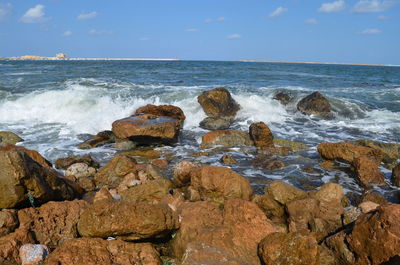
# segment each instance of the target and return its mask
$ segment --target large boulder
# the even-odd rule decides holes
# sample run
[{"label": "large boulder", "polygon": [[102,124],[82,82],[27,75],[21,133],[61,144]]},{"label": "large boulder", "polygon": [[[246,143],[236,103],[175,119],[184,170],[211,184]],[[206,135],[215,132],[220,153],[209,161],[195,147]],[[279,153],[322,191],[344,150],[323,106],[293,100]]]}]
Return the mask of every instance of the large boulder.
[{"label": "large boulder", "polygon": [[155,106],[157,105],[148,104],[148,105],[138,108],[135,112],[136,115],[141,114],[149,114],[154,115],[160,117],[164,117],[166,116],[175,118],[180,121],[181,128],[183,125],[184,121],[186,118],[183,111],[178,107],[171,105],[163,105]]},{"label": "large boulder", "polygon": [[11,144],[12,145],[16,144],[16,143],[24,141],[23,139],[16,134],[12,132],[4,131],[0,131],[0,146]]},{"label": "large boulder", "polygon": [[387,165],[390,168],[392,168],[400,157],[400,144],[396,143],[387,143],[381,142],[365,139],[359,139],[361,140],[356,140],[351,142],[351,143],[358,145],[372,148],[380,150],[383,154],[383,163]]},{"label": "large boulder", "polygon": [[197,99],[207,116],[214,117],[235,117],[237,112],[240,108],[239,104],[234,100],[228,90],[224,88],[216,88],[209,91],[206,91],[199,95]]},{"label": "large boulder", "polygon": [[130,243],[119,240],[105,240],[97,238],[79,238],[77,239],[69,240],[50,254],[43,264],[44,265],[70,265],[74,264],[97,265],[112,265],[116,264],[123,265],[162,265],[159,254],[150,243]]},{"label": "large boulder", "polygon": [[13,208],[25,205],[32,204],[36,206],[51,200],[70,200],[74,198],[75,194],[74,190],[67,183],[64,179],[60,178],[58,174],[55,170],[43,167],[31,158],[24,150],[18,149],[11,150],[5,151],[0,151],[0,208]]},{"label": "large boulder", "polygon": [[176,227],[177,220],[171,209],[160,206],[141,203],[135,204],[129,202],[108,200],[104,199],[95,202],[82,213],[78,223],[78,230],[80,235],[84,237],[99,237],[101,238],[116,237],[129,241],[148,239],[161,238],[170,234]]},{"label": "large boulder", "polygon": [[255,146],[259,148],[269,147],[273,147],[274,145],[273,138],[274,140],[274,138],[271,131],[268,126],[265,123],[261,122],[257,122],[259,123],[254,123],[250,125],[249,130],[249,134],[251,138],[254,142]]},{"label": "large boulder", "polygon": [[287,203],[307,197],[307,193],[297,188],[282,181],[274,181],[267,186],[264,191],[268,195],[276,201],[283,205],[286,205]]},{"label": "large boulder", "polygon": [[300,100],[297,105],[297,109],[304,114],[311,115],[315,115],[320,116],[326,118],[332,117],[331,108],[331,106],[329,102],[320,92],[316,91]]},{"label": "large boulder", "polygon": [[250,138],[249,134],[243,131],[237,130],[218,130],[212,131],[207,133],[202,136],[201,148],[211,148],[217,146],[231,147],[240,146],[253,146],[254,144]]}]

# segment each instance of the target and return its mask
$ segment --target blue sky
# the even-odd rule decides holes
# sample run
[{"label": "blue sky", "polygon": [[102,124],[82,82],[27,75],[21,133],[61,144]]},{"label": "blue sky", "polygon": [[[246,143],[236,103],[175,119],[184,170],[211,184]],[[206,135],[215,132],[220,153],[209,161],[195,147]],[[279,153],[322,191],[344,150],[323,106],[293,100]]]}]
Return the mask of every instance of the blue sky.
[{"label": "blue sky", "polygon": [[174,58],[202,60],[277,60],[367,63],[400,64],[400,0],[325,0],[321,1],[307,0],[175,0],[119,0],[115,1],[95,0],[40,0],[0,0],[0,56],[6,57],[31,54],[49,56],[61,51],[72,57]]}]

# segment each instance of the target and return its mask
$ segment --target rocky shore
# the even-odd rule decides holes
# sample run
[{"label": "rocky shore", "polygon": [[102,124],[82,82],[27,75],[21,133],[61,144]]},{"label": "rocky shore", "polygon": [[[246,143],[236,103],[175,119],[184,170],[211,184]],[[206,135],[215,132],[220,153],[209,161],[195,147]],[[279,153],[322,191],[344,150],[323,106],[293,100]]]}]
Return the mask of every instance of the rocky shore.
[{"label": "rocky shore", "polygon": [[[275,138],[268,125],[262,122],[255,122],[245,131],[231,129],[240,106],[224,87],[202,92],[197,99],[207,116],[198,126],[210,131],[203,135],[200,147],[204,150],[193,155],[203,157],[220,152],[223,167],[193,162],[188,159],[174,159],[154,146],[178,146],[182,137],[181,133],[186,117],[181,108],[170,105],[147,105],[139,108],[129,117],[122,117],[111,124],[112,130],[100,132],[78,146],[82,149],[100,148],[104,145],[111,145],[120,151],[106,164],[100,165],[90,155],[61,157],[53,164],[36,151],[23,147],[23,139],[11,132],[0,131],[0,264],[48,265],[91,264],[127,264],[234,265],[351,265],[400,265],[400,204],[392,199],[390,203],[378,190],[389,185],[400,186],[400,144],[386,143],[362,139],[350,142],[320,143],[315,150],[320,167],[328,171],[342,170],[355,179],[363,190],[362,195],[352,194],[335,182],[304,190],[279,180],[263,182],[263,192],[255,191],[252,181],[236,172],[230,167],[239,162],[228,153],[233,148],[246,152],[246,148],[251,148],[258,154],[251,162],[252,167],[273,172],[286,166],[283,158],[310,148],[302,143]],[[335,119],[328,100],[317,91],[298,101],[297,108],[303,115],[312,115],[320,119]],[[294,98],[280,91],[274,98],[285,105]],[[382,171],[382,167],[393,172],[389,180]],[[302,170],[313,172],[314,168],[308,167]]]}]

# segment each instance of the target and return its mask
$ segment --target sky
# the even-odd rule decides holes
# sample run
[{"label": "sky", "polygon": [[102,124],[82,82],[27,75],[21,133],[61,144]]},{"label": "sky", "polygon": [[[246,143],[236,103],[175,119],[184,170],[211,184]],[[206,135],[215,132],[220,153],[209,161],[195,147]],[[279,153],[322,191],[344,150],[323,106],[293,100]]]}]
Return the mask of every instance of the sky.
[{"label": "sky", "polygon": [[253,60],[298,61],[388,64],[400,64],[400,0],[204,0],[107,0],[0,0],[0,56],[5,57],[27,55],[52,56],[61,51],[71,57],[118,58],[177,58],[187,60]]}]

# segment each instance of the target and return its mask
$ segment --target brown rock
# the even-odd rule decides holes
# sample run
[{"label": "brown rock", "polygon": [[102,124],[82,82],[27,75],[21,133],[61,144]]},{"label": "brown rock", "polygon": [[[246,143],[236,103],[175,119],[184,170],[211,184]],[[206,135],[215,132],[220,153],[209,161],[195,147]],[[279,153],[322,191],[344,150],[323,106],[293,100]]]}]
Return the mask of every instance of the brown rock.
[{"label": "brown rock", "polygon": [[175,181],[178,185],[182,185],[187,184],[190,182],[192,172],[193,172],[199,167],[193,163],[188,161],[182,161],[175,165],[173,173],[173,177]]},{"label": "brown rock", "polygon": [[213,166],[205,166],[200,168],[191,174],[191,187],[199,192],[202,200],[209,200],[213,201],[222,202],[226,199],[235,198],[240,198],[246,200],[250,200],[252,193],[252,189],[250,185],[248,180],[235,172],[228,168]]},{"label": "brown rock", "polygon": [[273,98],[274,99],[279,101],[282,105],[287,105],[291,100],[292,102],[293,96],[288,93],[284,92],[281,91],[281,92],[276,93]]},{"label": "brown rock", "polygon": [[282,181],[274,181],[268,185],[265,189],[264,192],[270,196],[276,201],[283,205],[287,204],[289,202],[307,197],[307,193],[286,183]]},{"label": "brown rock", "polygon": [[77,181],[77,182],[82,189],[86,192],[88,192],[96,190],[96,186],[93,179],[91,178],[79,178]]},{"label": "brown rock", "polygon": [[351,142],[355,144],[368,147],[380,150],[383,154],[383,162],[389,166],[389,168],[390,168],[395,165],[397,161],[400,157],[400,144],[396,143],[386,143],[374,141],[373,140],[361,139],[362,140],[358,140]]},{"label": "brown rock", "polygon": [[169,194],[173,187],[172,181],[165,179],[159,179],[155,180],[146,181],[145,183],[131,187],[125,190],[120,193],[121,197],[121,200],[129,202],[136,204],[139,203],[143,203],[156,204],[160,202],[163,198]]},{"label": "brown rock", "polygon": [[168,117],[172,117],[180,121],[181,127],[183,126],[184,121],[186,118],[183,111],[178,107],[171,105],[159,105],[159,106],[148,104],[148,105],[138,108],[135,112],[136,116],[138,114],[149,114],[154,115],[160,117],[166,116]]},{"label": "brown rock", "polygon": [[164,159],[152,159],[150,162],[150,164],[157,167],[161,169],[165,169],[168,168],[169,163],[168,160]]},{"label": "brown rock", "polygon": [[376,203],[380,205],[386,204],[387,202],[387,200],[383,195],[376,191],[372,190],[365,190],[361,196],[359,203],[366,201],[370,201]]},{"label": "brown rock", "polygon": [[138,244],[130,243],[119,240],[105,240],[97,238],[78,238],[66,242],[60,247],[50,254],[43,264],[44,265],[70,265],[74,264],[97,265],[113,265],[117,264],[122,265],[162,265],[158,252],[148,243],[142,243]]},{"label": "brown rock", "polygon": [[327,118],[332,117],[331,108],[331,106],[329,102],[320,92],[317,91],[307,96],[298,102],[297,107],[298,110],[304,114],[311,115],[316,115]]},{"label": "brown rock", "polygon": [[110,143],[114,143],[116,140],[114,133],[111,131],[104,131],[100,132],[96,135],[91,138],[93,139],[90,139],[82,143],[78,146],[78,148],[83,149],[89,149],[94,148],[105,145]]},{"label": "brown rock", "polygon": [[125,240],[131,241],[143,239],[160,238],[169,234],[172,230],[176,228],[176,221],[172,211],[168,208],[147,204],[134,204],[122,201],[117,201],[101,200],[94,203],[83,212],[78,223],[78,230],[80,235],[84,237],[98,237],[102,238],[113,237],[118,237]]},{"label": "brown rock", "polygon": [[252,165],[257,168],[260,168],[268,170],[276,170],[285,167],[285,163],[280,160],[276,158],[271,158],[270,156],[260,155],[262,156],[258,156],[252,161]]},{"label": "brown rock", "polygon": [[95,182],[99,186],[103,186],[105,185],[114,188],[118,186],[126,175],[131,174],[137,175],[137,171],[136,166],[137,164],[135,159],[125,155],[116,155],[113,159],[100,169],[94,177]]},{"label": "brown rock", "polygon": [[126,152],[122,153],[129,156],[136,156],[141,158],[145,158],[142,160],[154,159],[158,158],[162,155],[161,154],[159,151],[152,149],[135,149],[137,150],[133,150]]},{"label": "brown rock", "polygon": [[201,121],[199,125],[202,128],[208,130],[224,130],[228,129],[231,125],[233,121],[233,119],[228,117],[207,117]]},{"label": "brown rock", "polygon": [[180,130],[181,125],[180,120],[172,117],[164,116],[161,117],[150,114],[145,114],[141,115],[137,115],[118,120],[112,123],[112,129],[114,133],[118,138],[123,139],[128,138],[140,144],[147,144],[159,142],[169,142],[176,141],[178,135]]},{"label": "brown rock", "polygon": [[93,160],[93,159],[90,155],[86,155],[84,156],[71,156],[64,158],[60,158],[56,160],[55,165],[56,168],[65,170],[70,166],[73,164],[78,163],[84,163],[91,167],[98,168],[99,166],[97,162]]},{"label": "brown rock", "polygon": [[113,196],[110,193],[110,192],[107,187],[103,187],[97,192],[96,193],[94,199],[93,197],[93,202],[99,201],[102,200],[113,200]]},{"label": "brown rock", "polygon": [[391,180],[392,184],[396,186],[400,186],[400,163],[399,163],[393,168],[392,173]]},{"label": "brown rock", "polygon": [[235,117],[237,112],[240,108],[239,104],[232,98],[228,90],[224,88],[216,88],[209,91],[202,92],[202,94],[197,97],[199,103],[202,107],[207,116],[214,117]]},{"label": "brown rock", "polygon": [[341,202],[344,198],[344,194],[343,187],[335,183],[327,183],[320,187],[320,188],[314,195],[313,193],[313,197],[318,199],[320,200]]},{"label": "brown rock", "polygon": [[4,210],[0,211],[0,237],[4,236],[10,233],[15,231],[15,230],[19,225],[19,223],[16,210],[2,209]]},{"label": "brown rock", "polygon": [[273,147],[274,145],[273,140],[274,138],[271,131],[268,126],[265,123],[261,122],[257,122],[259,123],[254,123],[250,125],[249,130],[250,137],[253,141],[256,147],[260,148],[269,147]]},{"label": "brown rock", "polygon": [[204,264],[211,265],[239,265],[248,264],[239,257],[234,257],[219,248],[202,243],[193,242],[188,244],[185,252],[182,259],[182,265],[200,265]]},{"label": "brown rock", "polygon": [[380,205],[373,202],[367,201],[365,201],[358,205],[358,206],[361,210],[362,213],[366,213],[376,210],[379,206]]},{"label": "brown rock", "polygon": [[319,162],[320,167],[326,170],[333,170],[333,168],[335,164],[334,162],[329,160],[326,160],[324,161],[320,163]]},{"label": "brown rock", "polygon": [[36,243],[30,231],[24,228],[19,228],[14,232],[0,238],[0,264],[8,265],[21,264],[21,261],[19,255],[19,250],[22,245],[30,243]]},{"label": "brown rock", "polygon": [[303,143],[299,142],[292,141],[283,139],[274,138],[273,141],[274,145],[276,146],[289,148],[293,151],[295,152],[305,150],[309,148],[308,146]]},{"label": "brown rock", "polygon": [[375,162],[367,157],[363,156],[355,159],[353,163],[354,165],[355,170],[355,174],[359,182],[365,187],[371,187],[372,184],[385,185],[386,185],[384,176],[378,168]]},{"label": "brown rock", "polygon": [[379,165],[382,160],[383,156],[382,152],[376,149],[356,145],[346,142],[341,142],[339,143],[320,143],[318,146],[318,151],[323,158],[332,160],[337,159],[352,164],[354,159],[362,156],[366,156],[374,161]]},{"label": "brown rock", "polygon": [[77,226],[78,219],[82,213],[88,206],[86,202],[81,200],[74,200],[76,201],[64,202],[50,202],[45,204],[38,208],[27,208],[19,211],[18,214],[21,226],[31,230],[34,236],[39,243],[47,246],[52,249],[57,247],[67,240],[78,237]]},{"label": "brown rock", "polygon": [[122,150],[129,150],[134,149],[137,145],[138,144],[128,139],[116,139],[115,145],[113,146],[117,149]]},{"label": "brown rock", "polygon": [[53,172],[54,172],[52,166],[51,162],[50,162],[46,159],[38,152],[35,150],[31,150],[26,148],[22,146],[8,145],[4,145],[6,146],[0,147],[0,152],[3,151],[15,151],[19,150],[24,152],[32,159],[40,165],[45,168],[51,169],[52,171]]},{"label": "brown rock", "polygon": [[16,134],[12,132],[6,131],[0,131],[0,146],[7,145],[12,144],[10,145],[15,145],[16,143],[24,141],[23,139]]},{"label": "brown rock", "polygon": [[253,200],[253,202],[257,204],[265,213],[268,218],[279,223],[285,223],[286,221],[285,211],[284,206],[279,203],[273,199],[270,195],[266,194],[262,195],[254,195]]},{"label": "brown rock", "polygon": [[201,148],[211,148],[220,145],[225,147],[246,146],[252,146],[253,144],[248,133],[242,131],[236,130],[217,130],[209,132],[202,136],[202,141]]},{"label": "brown rock", "polygon": [[225,154],[221,157],[220,162],[226,165],[232,165],[237,164],[236,158],[235,160],[232,156],[229,155],[229,154]]},{"label": "brown rock", "polygon": [[25,244],[20,247],[19,253],[22,264],[23,265],[35,265],[43,263],[43,262],[49,254],[49,250],[48,250],[47,246],[38,244]]}]

